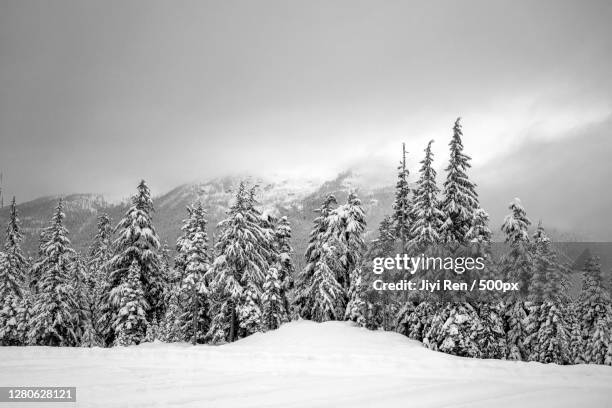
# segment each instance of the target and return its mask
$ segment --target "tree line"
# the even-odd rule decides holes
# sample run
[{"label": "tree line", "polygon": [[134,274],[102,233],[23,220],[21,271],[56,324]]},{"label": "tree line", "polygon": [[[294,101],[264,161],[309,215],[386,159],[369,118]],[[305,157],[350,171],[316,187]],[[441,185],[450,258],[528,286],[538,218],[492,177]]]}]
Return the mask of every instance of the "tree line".
[{"label": "tree line", "polygon": [[[611,301],[596,257],[585,264],[582,292],[576,300],[567,294],[568,267],[561,263],[541,223],[533,234],[528,233],[531,223],[518,198],[512,204],[502,226],[508,249],[498,261],[492,255],[488,213],[480,207],[475,184],[467,177],[471,158],[463,152],[462,125],[457,118],[449,146],[450,154],[444,184],[438,188],[431,141],[427,144],[415,184],[410,182],[404,147],[397,177],[394,203],[390,214],[378,225],[378,237],[369,243],[364,238],[367,226],[364,208],[356,193],[352,191],[344,204],[329,194],[316,211],[305,254],[305,268],[294,271],[290,220],[263,212],[256,201],[257,187],[240,182],[225,218],[217,226],[216,242],[209,242],[206,210],[199,201],[189,207],[176,243],[174,260],[167,245],[162,245],[153,225],[154,208],[149,187],[141,181],[127,211],[115,226],[106,214],[101,214],[87,254],[79,254],[72,249],[61,199],[48,225],[41,233],[37,258],[30,263],[21,249],[23,239],[16,203],[12,201],[4,246],[0,256],[0,344],[5,345],[89,346],[131,345],[154,340],[215,344],[229,343],[257,332],[276,329],[285,322],[300,318],[318,321],[349,320],[369,329],[398,331],[432,349],[463,356],[549,362],[562,364],[585,363],[612,364],[611,327]],[[526,296],[449,300],[423,295],[394,296],[373,290],[369,282],[372,258],[400,253],[422,253],[438,250],[441,245],[457,252],[467,248],[489,260],[483,276],[499,276],[523,283],[532,289]]]}]

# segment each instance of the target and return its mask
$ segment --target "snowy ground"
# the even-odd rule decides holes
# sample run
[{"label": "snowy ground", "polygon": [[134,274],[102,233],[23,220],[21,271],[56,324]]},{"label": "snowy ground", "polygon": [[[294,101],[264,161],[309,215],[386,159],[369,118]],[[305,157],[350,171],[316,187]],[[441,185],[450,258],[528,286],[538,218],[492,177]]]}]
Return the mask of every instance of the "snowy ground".
[{"label": "snowy ground", "polygon": [[[100,349],[48,348],[44,347],[0,348],[0,386],[76,386],[78,407],[308,407],[518,407],[522,408],[535,407],[612,407],[612,368],[601,366],[561,366],[460,358],[430,351],[415,342],[395,333],[373,332],[342,322],[316,323],[301,321],[288,324],[277,331],[255,335],[233,344],[216,347],[158,343],[126,348]],[[32,405],[22,402],[14,405],[23,408],[30,406],[76,406],[72,403]]]}]

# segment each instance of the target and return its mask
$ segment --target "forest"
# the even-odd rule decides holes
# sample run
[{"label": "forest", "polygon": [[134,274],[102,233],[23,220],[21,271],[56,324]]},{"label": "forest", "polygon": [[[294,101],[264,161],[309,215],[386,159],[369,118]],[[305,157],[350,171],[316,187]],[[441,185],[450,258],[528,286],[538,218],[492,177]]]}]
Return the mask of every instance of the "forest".
[{"label": "forest", "polygon": [[[464,152],[462,124],[458,118],[453,127],[444,182],[438,186],[431,141],[427,144],[415,182],[411,182],[404,148],[398,169],[393,206],[377,228],[376,238],[366,242],[367,215],[356,191],[349,194],[345,202],[339,202],[333,194],[326,197],[315,212],[305,254],[295,254],[291,245],[291,219],[263,211],[257,200],[258,186],[241,181],[222,221],[214,227],[214,240],[209,238],[207,210],[200,201],[188,207],[173,251],[161,244],[155,228],[152,194],[145,180],[140,182],[123,217],[115,224],[107,214],[98,214],[96,230],[84,253],[75,251],[66,227],[64,205],[60,198],[47,227],[40,232],[37,258],[30,260],[24,254],[21,224],[15,199],[11,203],[6,235],[0,257],[0,345],[9,346],[110,347],[136,345],[153,341],[216,345],[233,342],[258,332],[274,330],[290,320],[304,319],[316,321],[346,320],[371,330],[396,331],[434,350],[459,356],[571,364],[612,364],[612,306],[610,291],[597,256],[590,256],[581,266],[581,291],[573,296],[569,290],[570,267],[561,260],[542,223],[534,226],[520,200],[514,198],[501,228],[505,240],[503,253],[494,252],[488,214],[479,204],[476,184],[468,176],[471,158]],[[442,251],[469,252],[486,260],[482,275],[521,283],[521,294],[465,296],[394,294],[373,289],[373,260],[403,254],[438,254]],[[433,279],[443,276],[443,272],[432,270],[418,278]],[[399,278],[392,270],[383,272],[388,280]]]}]

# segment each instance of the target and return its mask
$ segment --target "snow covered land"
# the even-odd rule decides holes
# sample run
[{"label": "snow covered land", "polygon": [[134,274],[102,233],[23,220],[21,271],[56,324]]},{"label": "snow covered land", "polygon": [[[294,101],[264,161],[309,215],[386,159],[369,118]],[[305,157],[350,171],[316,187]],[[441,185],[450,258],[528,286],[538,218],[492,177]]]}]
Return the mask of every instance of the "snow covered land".
[{"label": "snow covered land", "polygon": [[[612,403],[612,367],[593,365],[560,366],[547,364],[461,358],[429,350],[402,335],[353,327],[349,322],[325,322],[298,321],[286,324],[276,331],[256,334],[231,344],[221,346],[153,343],[127,347],[101,348],[0,347],[0,383],[4,386],[77,386],[77,407],[375,407],[538,407],[610,407]],[[18,407],[27,407],[29,403],[19,403]]]}]

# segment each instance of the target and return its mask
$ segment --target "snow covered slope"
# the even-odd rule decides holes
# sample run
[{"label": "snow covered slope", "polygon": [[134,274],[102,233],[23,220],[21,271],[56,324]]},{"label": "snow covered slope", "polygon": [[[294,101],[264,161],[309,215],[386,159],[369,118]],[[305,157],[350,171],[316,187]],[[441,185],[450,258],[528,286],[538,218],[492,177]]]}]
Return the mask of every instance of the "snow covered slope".
[{"label": "snow covered slope", "polygon": [[398,334],[368,331],[343,322],[316,323],[301,321],[289,323],[276,331],[256,335],[232,344],[221,346],[198,346],[156,343],[124,348],[102,349],[82,349],[35,347],[19,348],[0,347],[0,384],[4,386],[44,385],[76,386],[78,407],[330,407],[521,407],[610,407],[612,399],[612,368],[601,366],[560,366],[529,363],[466,359],[433,352]]}]

